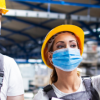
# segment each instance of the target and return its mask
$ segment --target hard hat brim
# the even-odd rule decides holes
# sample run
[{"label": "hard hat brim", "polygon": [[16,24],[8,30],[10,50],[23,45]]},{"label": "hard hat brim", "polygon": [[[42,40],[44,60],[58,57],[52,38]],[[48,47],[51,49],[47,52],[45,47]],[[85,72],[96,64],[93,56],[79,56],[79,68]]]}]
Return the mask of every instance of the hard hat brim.
[{"label": "hard hat brim", "polygon": [[6,14],[9,10],[5,9],[6,8],[0,8],[1,9],[2,9],[2,14]]},{"label": "hard hat brim", "polygon": [[2,13],[5,14],[10,10],[4,9],[2,9]]}]

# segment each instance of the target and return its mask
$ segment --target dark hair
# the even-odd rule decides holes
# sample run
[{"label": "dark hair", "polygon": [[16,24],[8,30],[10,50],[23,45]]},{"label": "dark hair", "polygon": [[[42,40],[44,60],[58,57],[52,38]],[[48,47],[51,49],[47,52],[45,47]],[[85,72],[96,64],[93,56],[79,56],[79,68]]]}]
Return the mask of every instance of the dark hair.
[{"label": "dark hair", "polygon": [[[55,68],[54,66],[53,69],[50,80],[51,82],[52,83],[53,83],[57,82],[58,78]],[[69,31],[63,31],[56,34],[58,34],[69,32],[70,33],[76,37],[74,33]],[[48,52],[53,51],[54,40],[53,42]],[[78,40],[77,42],[78,47],[79,49]],[[56,36],[57,36],[58,35],[56,35]],[[54,37],[54,36],[53,35],[53,37]],[[52,40],[52,37],[51,38]]]},{"label": "dark hair", "polygon": [[50,83],[54,83],[57,82],[58,78],[55,68],[54,66],[53,69],[50,80],[52,82]]}]

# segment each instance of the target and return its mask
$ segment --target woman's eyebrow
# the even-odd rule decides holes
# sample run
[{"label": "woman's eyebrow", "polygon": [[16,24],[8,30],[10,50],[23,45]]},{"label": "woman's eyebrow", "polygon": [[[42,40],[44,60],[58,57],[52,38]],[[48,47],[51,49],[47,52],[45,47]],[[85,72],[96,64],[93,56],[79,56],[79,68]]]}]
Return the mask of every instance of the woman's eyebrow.
[{"label": "woman's eyebrow", "polygon": [[72,41],[77,42],[75,40],[71,40],[68,42],[74,42]]},{"label": "woman's eyebrow", "polygon": [[65,42],[63,41],[58,41],[56,44],[60,42],[63,43]]}]

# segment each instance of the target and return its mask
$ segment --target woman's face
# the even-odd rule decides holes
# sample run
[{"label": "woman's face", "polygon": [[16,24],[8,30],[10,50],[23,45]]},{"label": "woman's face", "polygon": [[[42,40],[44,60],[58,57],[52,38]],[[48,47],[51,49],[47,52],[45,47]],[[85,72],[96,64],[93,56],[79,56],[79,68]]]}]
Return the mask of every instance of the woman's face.
[{"label": "woman's face", "polygon": [[[72,49],[77,48],[78,48],[77,41],[76,37],[70,33],[68,32],[64,33],[62,33],[57,35],[55,38],[53,46],[53,52],[60,49],[69,48],[74,48]],[[48,52],[48,58],[51,63],[52,63],[52,53],[50,52]]]},{"label": "woman's face", "polygon": [[68,32],[64,33],[62,33],[56,36],[55,39],[53,46],[53,52],[56,50],[67,48],[74,48],[72,49],[77,48],[78,48],[77,41],[75,36]]}]

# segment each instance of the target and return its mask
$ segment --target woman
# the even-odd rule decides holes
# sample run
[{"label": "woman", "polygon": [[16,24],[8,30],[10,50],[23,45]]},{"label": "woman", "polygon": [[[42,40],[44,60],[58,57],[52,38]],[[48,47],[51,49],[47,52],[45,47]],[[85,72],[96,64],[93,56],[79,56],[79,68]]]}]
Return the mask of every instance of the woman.
[{"label": "woman", "polygon": [[89,78],[81,78],[77,71],[77,68],[79,64],[80,64],[82,60],[82,56],[84,44],[84,33],[82,29],[77,26],[73,25],[61,25],[51,30],[47,35],[42,46],[41,52],[43,61],[49,67],[53,69],[53,72],[51,76],[51,83],[53,84],[46,86],[43,90],[39,90],[39,92],[35,95],[33,100],[72,100],[99,100],[100,94],[100,76],[96,76]]}]

